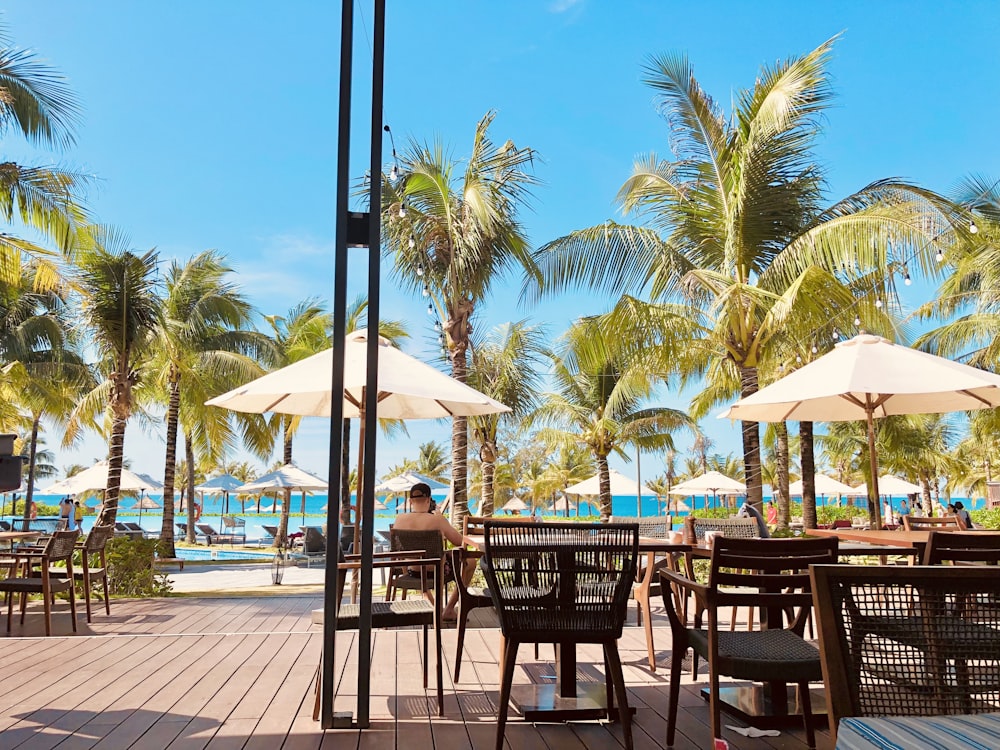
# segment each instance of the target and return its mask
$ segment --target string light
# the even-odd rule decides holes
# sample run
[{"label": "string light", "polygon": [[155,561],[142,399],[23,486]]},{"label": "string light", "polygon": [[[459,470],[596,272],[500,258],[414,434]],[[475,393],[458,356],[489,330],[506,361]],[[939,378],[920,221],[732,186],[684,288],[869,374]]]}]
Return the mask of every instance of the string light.
[{"label": "string light", "polygon": [[427,297],[430,295],[429,287],[426,284],[423,288],[422,296]]},{"label": "string light", "polygon": [[840,334],[839,330],[835,329],[834,329],[833,334],[833,340],[838,342],[840,338]]},{"label": "string light", "polygon": [[882,301],[880,298],[876,298],[875,305],[876,309],[881,309],[883,305]]},{"label": "string light", "polygon": [[411,249],[415,248],[416,244],[415,238],[413,234],[411,234],[408,241],[409,247]]},{"label": "string light", "polygon": [[856,315],[854,321],[854,325],[856,326],[860,326],[861,322],[860,317]]},{"label": "string light", "polygon": [[406,206],[405,202],[401,202],[400,205],[398,214],[400,218],[404,218],[406,215]]},{"label": "string light", "polygon": [[935,256],[935,260],[939,263],[943,261],[944,259],[944,255],[943,253],[939,248]]},{"label": "string light", "polygon": [[811,352],[815,355],[818,351],[818,347],[814,344],[811,348]]},{"label": "string light", "polygon": [[392,132],[390,126],[386,124],[383,128],[385,132],[389,134],[392,152],[392,156],[394,163],[389,174],[389,179],[392,184],[395,184],[399,177],[398,160]]},{"label": "string light", "polygon": [[433,308],[432,304],[429,303],[427,307],[427,312],[429,315],[433,315]]},{"label": "string light", "polygon": [[904,271],[904,285],[909,286],[913,283],[909,274],[906,266],[904,265],[903,269]]},{"label": "string light", "polygon": [[974,235],[978,233],[978,228],[974,220],[975,219],[970,219],[969,232]]},{"label": "string light", "polygon": [[423,264],[418,264],[416,271],[416,273],[418,277],[422,277],[424,274],[424,269],[422,265]]}]

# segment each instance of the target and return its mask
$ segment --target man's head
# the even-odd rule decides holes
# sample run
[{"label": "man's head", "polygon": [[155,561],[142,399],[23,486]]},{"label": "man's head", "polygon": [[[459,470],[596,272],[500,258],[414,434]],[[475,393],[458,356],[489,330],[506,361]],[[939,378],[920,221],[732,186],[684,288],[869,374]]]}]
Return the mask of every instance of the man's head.
[{"label": "man's head", "polygon": [[409,495],[411,506],[423,510],[430,505],[431,499],[430,487],[425,483],[416,483],[411,488]]}]

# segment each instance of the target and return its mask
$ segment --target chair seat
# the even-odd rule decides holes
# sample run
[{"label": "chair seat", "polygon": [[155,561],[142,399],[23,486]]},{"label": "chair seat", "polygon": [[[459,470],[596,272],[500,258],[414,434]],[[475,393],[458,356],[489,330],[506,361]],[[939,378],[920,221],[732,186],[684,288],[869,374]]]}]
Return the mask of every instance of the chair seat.
[{"label": "chair seat", "polygon": [[[606,606],[589,611],[579,606],[571,611],[562,612],[556,609],[542,610],[532,608],[522,612],[512,609],[508,610],[508,631],[504,633],[506,637],[526,642],[536,642],[549,643],[561,640],[570,640],[580,643],[598,643],[621,637],[622,625],[608,615],[608,607]],[[559,638],[553,636],[558,632]]]},{"label": "chair seat", "polygon": [[[718,631],[719,650],[717,666],[720,673],[739,679],[751,679],[757,681],[778,681],[798,683],[808,681],[819,681],[823,680],[819,649],[794,633],[783,629],[743,632]],[[708,660],[709,653],[707,629],[688,629],[688,635],[691,645],[699,655]]]},{"label": "chair seat", "polygon": [[[372,601],[372,628],[406,627],[428,624],[433,624],[434,614],[434,606],[424,598],[384,602]],[[337,626],[337,630],[351,630],[359,628],[360,604],[342,604],[339,611]]]},{"label": "chair seat", "polygon": [[[13,577],[0,580],[0,591],[5,591],[17,593],[37,593],[42,591],[42,578],[38,576],[29,578]],[[73,587],[69,578],[55,578],[50,580],[50,590],[55,591],[66,591]]]}]

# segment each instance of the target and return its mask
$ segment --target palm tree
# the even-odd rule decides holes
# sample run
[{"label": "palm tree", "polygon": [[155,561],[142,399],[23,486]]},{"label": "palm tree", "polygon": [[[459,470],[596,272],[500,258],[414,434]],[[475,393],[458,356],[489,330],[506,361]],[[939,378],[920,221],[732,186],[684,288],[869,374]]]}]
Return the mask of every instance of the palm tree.
[{"label": "palm tree", "polygon": [[[161,539],[166,546],[162,554],[173,558],[175,469],[178,428],[184,422],[186,442],[193,450],[195,441],[205,448],[207,461],[215,463],[232,440],[228,412],[204,406],[205,400],[264,374],[258,362],[262,357],[273,359],[272,342],[265,336],[250,329],[253,308],[225,277],[232,271],[218,253],[206,250],[183,263],[173,262],[167,272],[162,322],[156,333],[155,356],[150,365],[156,384],[166,395],[166,441]],[[187,541],[195,542],[195,524],[188,523]],[[193,497],[193,485],[188,485],[186,497]]]},{"label": "palm tree", "polygon": [[[613,293],[642,289],[648,291],[653,309],[632,298],[623,298],[618,316],[646,322],[648,334],[635,345],[661,357],[658,371],[708,378],[704,389],[692,403],[692,416],[701,417],[717,405],[756,392],[761,373],[772,377],[787,354],[790,326],[801,339],[855,329],[854,316],[876,317],[876,303],[895,304],[893,273],[908,274],[907,268],[937,270],[933,251],[962,237],[958,211],[938,195],[901,181],[879,181],[824,209],[824,178],[811,153],[831,96],[825,65],[833,45],[832,39],[808,54],[763,69],[752,89],[736,93],[732,117],[727,119],[699,85],[685,56],[654,57],[646,68],[647,80],[660,97],[659,105],[670,125],[675,159],[660,160],[654,153],[640,160],[618,195],[623,209],[649,218],[649,227],[628,226],[610,222],[557,239],[537,251],[543,294],[578,285]],[[759,425],[747,422],[741,425],[749,500],[759,507],[762,500]],[[852,280],[864,294],[856,301]]]},{"label": "palm tree", "polygon": [[[17,129],[31,144],[59,149],[72,145],[80,111],[74,95],[59,72],[39,60],[34,53],[13,47],[5,29],[0,26],[0,126],[6,133]],[[64,250],[68,250],[85,217],[73,194],[89,180],[84,176],[53,168],[20,165],[10,160],[4,160],[0,167],[0,213],[9,225],[16,219],[53,240]],[[17,283],[22,271],[23,253],[35,259],[31,267],[36,289],[52,289],[58,284],[59,274],[50,251],[31,241],[3,232],[0,236],[0,276],[9,283]]]},{"label": "palm tree", "polygon": [[469,417],[475,441],[480,445],[479,457],[482,463],[482,482],[479,516],[492,516],[494,507],[494,469],[498,454],[497,435],[501,423],[521,419],[536,407],[541,386],[539,367],[548,350],[544,343],[541,329],[530,326],[524,320],[514,323],[507,323],[495,328],[482,340],[474,344],[469,379],[471,386],[511,408],[511,412]]},{"label": "palm tree", "polygon": [[[511,140],[496,148],[488,133],[496,113],[488,112],[477,125],[470,155],[462,168],[439,144],[423,145],[412,141],[402,158],[403,174],[396,184],[384,177],[382,214],[386,232],[386,248],[393,255],[395,272],[404,285],[423,292],[430,301],[429,309],[443,320],[443,339],[451,364],[452,376],[463,382],[467,381],[467,354],[472,333],[472,316],[488,295],[495,280],[510,269],[521,268],[534,275],[531,252],[517,213],[526,205],[534,179],[526,170],[533,165],[534,153],[530,148],[517,148]],[[468,434],[466,417],[454,417],[452,439],[453,524],[460,527],[467,512],[467,466]]]},{"label": "palm tree", "polygon": [[601,519],[606,522],[612,513],[608,456],[614,451],[627,459],[621,447],[629,443],[646,450],[672,448],[671,432],[681,427],[690,427],[691,421],[685,413],[663,407],[645,407],[642,402],[652,394],[653,379],[645,368],[614,358],[608,332],[594,319],[584,319],[576,323],[567,334],[562,350],[553,356],[555,393],[545,393],[540,407],[527,418],[527,425],[540,424],[546,426],[539,436],[555,445],[582,444],[591,450],[597,465]]},{"label": "palm tree", "polygon": [[65,442],[73,440],[85,424],[91,424],[103,409],[110,421],[109,468],[103,508],[99,523],[114,523],[117,514],[126,427],[136,408],[139,390],[144,386],[142,367],[152,359],[156,330],[161,326],[162,306],[156,291],[155,279],[157,256],[153,250],[140,255],[127,248],[128,242],[124,236],[108,228],[90,227],[86,234],[87,243],[80,253],[75,281],[80,294],[80,315],[90,334],[90,342],[100,355],[97,367],[99,384],[82,399],[68,420]]}]

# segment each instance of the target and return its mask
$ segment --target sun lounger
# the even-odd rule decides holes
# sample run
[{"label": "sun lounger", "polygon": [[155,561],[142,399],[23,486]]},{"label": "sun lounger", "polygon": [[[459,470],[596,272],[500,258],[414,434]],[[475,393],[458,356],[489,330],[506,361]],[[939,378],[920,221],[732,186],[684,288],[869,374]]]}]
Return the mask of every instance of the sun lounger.
[{"label": "sun lounger", "polygon": [[115,536],[123,536],[131,538],[142,538],[145,537],[141,528],[137,530],[130,528],[123,522],[116,522],[114,532]]},{"label": "sun lounger", "polygon": [[319,528],[314,527],[303,527],[304,533],[302,550],[291,555],[292,559],[297,561],[304,560],[307,567],[311,567],[312,562],[325,563],[327,542],[325,537]]},{"label": "sun lounger", "polygon": [[215,530],[214,527],[209,524],[202,524],[200,523],[195,525],[198,534],[204,536],[208,545],[216,544],[222,541],[226,541],[226,535],[223,534]]},{"label": "sun lounger", "polygon": [[275,525],[261,525],[262,530],[263,529],[265,536],[262,540],[263,543],[273,543],[278,531],[278,527]]},{"label": "sun lounger", "polygon": [[223,516],[222,521],[224,533],[224,537],[233,545],[237,543],[242,544],[246,544],[245,519],[239,518],[232,516]]}]

